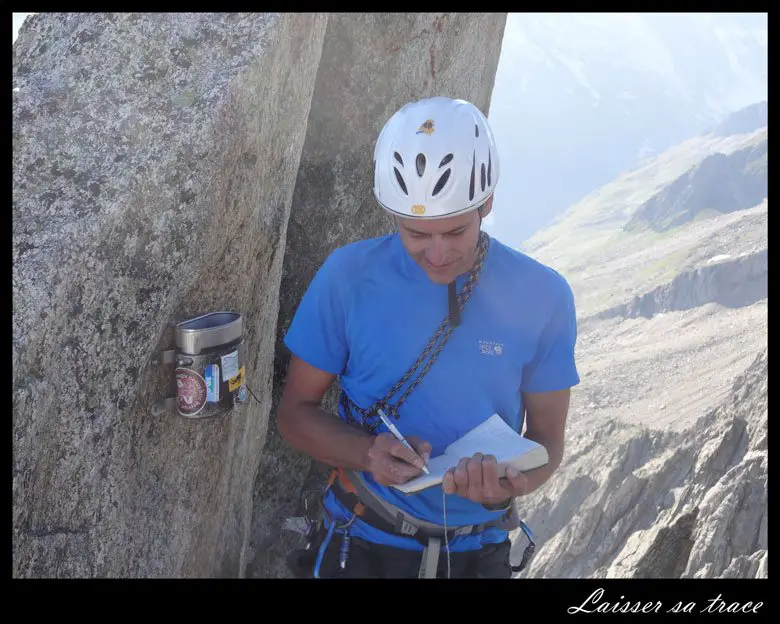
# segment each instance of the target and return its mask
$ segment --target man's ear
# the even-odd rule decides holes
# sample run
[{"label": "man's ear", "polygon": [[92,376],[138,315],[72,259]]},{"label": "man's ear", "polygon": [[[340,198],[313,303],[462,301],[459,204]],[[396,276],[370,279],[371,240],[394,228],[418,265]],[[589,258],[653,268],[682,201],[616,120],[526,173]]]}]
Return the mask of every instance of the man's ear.
[{"label": "man's ear", "polygon": [[486,200],[479,209],[480,218],[484,219],[491,212],[494,198],[494,194],[491,194],[487,200]]}]

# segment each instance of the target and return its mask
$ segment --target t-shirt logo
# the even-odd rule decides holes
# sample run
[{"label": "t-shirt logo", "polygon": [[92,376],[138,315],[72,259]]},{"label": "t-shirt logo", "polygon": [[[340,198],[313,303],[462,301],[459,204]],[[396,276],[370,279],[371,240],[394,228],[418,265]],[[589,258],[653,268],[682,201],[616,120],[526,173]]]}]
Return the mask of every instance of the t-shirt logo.
[{"label": "t-shirt logo", "polygon": [[480,340],[479,342],[480,352],[485,355],[491,355],[498,356],[502,355],[503,351],[503,344],[498,342]]}]

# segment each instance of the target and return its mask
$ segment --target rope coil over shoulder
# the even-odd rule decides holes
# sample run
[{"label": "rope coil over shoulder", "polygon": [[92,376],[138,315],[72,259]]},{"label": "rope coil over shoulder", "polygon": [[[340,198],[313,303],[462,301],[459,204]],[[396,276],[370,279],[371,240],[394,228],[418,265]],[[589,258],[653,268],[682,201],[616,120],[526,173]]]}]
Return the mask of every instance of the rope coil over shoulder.
[{"label": "rope coil over shoulder", "polygon": [[[478,242],[477,258],[460,293],[455,297],[456,305],[452,305],[453,300],[454,282],[449,287],[450,310],[439,326],[414,364],[381,400],[377,401],[367,409],[361,408],[342,389],[340,402],[348,421],[370,433],[375,433],[381,420],[378,419],[377,409],[381,408],[392,418],[398,420],[400,416],[398,411],[409,395],[422,381],[446,344],[455,326],[459,324],[462,311],[472,294],[481,274],[489,244],[489,236],[481,230]],[[408,387],[395,404],[389,404],[390,399],[409,381],[430,354],[431,356],[416,378]],[[360,418],[354,416],[356,411]]]}]

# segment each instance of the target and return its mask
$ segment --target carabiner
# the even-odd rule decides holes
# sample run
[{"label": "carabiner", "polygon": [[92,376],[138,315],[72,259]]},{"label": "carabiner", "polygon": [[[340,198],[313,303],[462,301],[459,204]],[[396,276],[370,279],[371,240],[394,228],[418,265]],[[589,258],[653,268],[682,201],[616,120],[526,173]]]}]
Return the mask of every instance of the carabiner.
[{"label": "carabiner", "polygon": [[354,513],[353,514],[352,518],[345,524],[337,529],[342,532],[342,542],[339,553],[339,565],[341,570],[345,569],[348,560],[351,536],[348,529],[352,525],[358,515]]},{"label": "carabiner", "polygon": [[521,520],[519,520],[519,526],[529,540],[529,544],[525,548],[520,564],[516,566],[511,566],[512,572],[519,572],[526,568],[528,563],[535,552],[536,543],[532,530]]},{"label": "carabiner", "polygon": [[518,520],[519,526],[526,536],[528,538],[529,542],[535,545],[536,541],[534,537],[533,533],[526,523],[521,520]]},{"label": "carabiner", "polygon": [[[325,538],[320,546],[314,569],[314,578],[320,578],[319,574],[324,555],[325,552],[336,530],[343,531],[345,536],[349,534],[346,531],[356,518],[357,514],[353,513],[353,517],[347,522],[341,526],[337,526],[337,522],[326,513],[331,521]],[[340,551],[340,564],[342,568],[346,566],[346,557],[344,557],[344,565],[341,565],[342,556],[341,552],[344,548],[343,542]],[[349,546],[349,540],[347,540],[347,550]]]}]

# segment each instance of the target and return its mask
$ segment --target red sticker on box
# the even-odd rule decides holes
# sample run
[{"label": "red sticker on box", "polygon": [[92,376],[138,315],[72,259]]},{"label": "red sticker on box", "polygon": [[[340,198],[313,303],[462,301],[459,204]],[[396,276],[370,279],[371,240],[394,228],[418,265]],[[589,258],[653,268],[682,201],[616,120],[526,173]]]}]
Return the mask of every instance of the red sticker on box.
[{"label": "red sticker on box", "polygon": [[177,407],[180,414],[186,416],[191,416],[196,414],[203,408],[206,403],[207,395],[207,386],[204,378],[195,371],[190,369],[182,368],[177,368],[175,372],[176,373],[177,395]]}]

